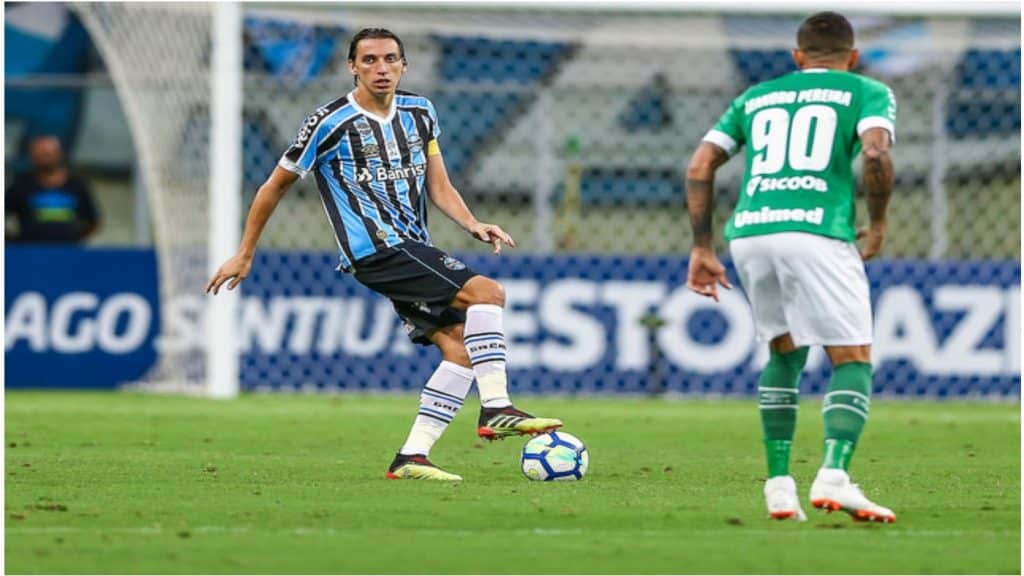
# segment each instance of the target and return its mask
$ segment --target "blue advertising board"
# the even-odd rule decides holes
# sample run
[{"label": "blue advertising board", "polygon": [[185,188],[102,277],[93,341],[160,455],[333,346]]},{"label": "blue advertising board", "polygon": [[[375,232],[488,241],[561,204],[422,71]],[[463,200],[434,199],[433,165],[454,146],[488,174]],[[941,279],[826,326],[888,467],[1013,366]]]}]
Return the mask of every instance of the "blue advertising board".
[{"label": "blue advertising board", "polygon": [[112,250],[33,246],[29,247],[8,247],[5,251],[5,386],[77,388],[107,387],[141,378],[155,362],[157,355],[154,345],[159,326],[155,253],[151,250]]},{"label": "blue advertising board", "polygon": [[[724,292],[720,304],[695,295],[684,287],[686,260],[677,256],[494,256],[475,254],[463,257],[471,267],[504,283],[507,296],[505,326],[510,349],[509,364],[513,391],[544,393],[640,393],[753,394],[766,349],[755,344],[751,314],[740,288]],[[155,258],[149,252],[76,250],[42,255],[60,266],[46,266],[22,277],[18,266],[32,264],[32,254],[8,248],[6,297],[8,386],[62,386],[113,385],[137,378],[161,351],[182,351],[203,345],[201,310],[205,299],[199,290],[163,307],[167,329],[160,336],[161,316],[156,305]],[[410,344],[389,303],[333,269],[335,254],[324,252],[262,251],[244,288],[239,320],[243,388],[268,390],[419,390],[440,359],[436,351]],[[937,397],[977,395],[1020,397],[1020,265],[1015,262],[882,261],[868,265],[874,308],[876,393]],[[801,386],[806,393],[821,393],[831,372],[825,355],[819,350],[812,352]]]}]

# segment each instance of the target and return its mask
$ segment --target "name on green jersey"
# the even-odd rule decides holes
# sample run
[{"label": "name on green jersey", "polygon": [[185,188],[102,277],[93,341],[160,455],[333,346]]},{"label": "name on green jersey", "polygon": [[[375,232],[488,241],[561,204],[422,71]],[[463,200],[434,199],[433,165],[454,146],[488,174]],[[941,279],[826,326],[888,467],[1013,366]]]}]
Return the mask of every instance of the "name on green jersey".
[{"label": "name on green jersey", "polygon": [[852,100],[852,93],[844,90],[815,88],[797,91],[775,91],[751,99],[746,102],[744,111],[747,115],[761,108],[775,105],[801,103],[831,103],[849,107]]}]

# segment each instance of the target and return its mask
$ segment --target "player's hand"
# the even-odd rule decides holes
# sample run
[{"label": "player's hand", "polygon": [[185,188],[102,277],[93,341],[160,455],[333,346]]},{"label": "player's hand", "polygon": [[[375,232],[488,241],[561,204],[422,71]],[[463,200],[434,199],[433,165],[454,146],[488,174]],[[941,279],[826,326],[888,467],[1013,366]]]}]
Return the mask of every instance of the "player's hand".
[{"label": "player's hand", "polygon": [[252,258],[241,255],[235,255],[221,266],[206,286],[206,293],[218,294],[219,290],[224,283],[230,281],[227,286],[227,290],[232,290],[249,275],[252,264]]},{"label": "player's hand", "polygon": [[719,285],[727,289],[732,289],[726,274],[725,268],[721,263],[713,251],[705,248],[693,248],[690,254],[689,267],[687,281],[687,287],[698,294],[713,298],[717,303],[719,299],[717,290]]},{"label": "player's hand", "polygon": [[505,244],[511,247],[516,247],[515,241],[497,225],[478,222],[468,228],[469,233],[479,240],[494,245],[493,254],[500,254],[502,245]]},{"label": "player's hand", "polygon": [[859,229],[856,235],[856,239],[862,242],[860,253],[863,261],[868,261],[880,253],[883,245],[886,232],[886,226],[884,225],[874,225]]}]

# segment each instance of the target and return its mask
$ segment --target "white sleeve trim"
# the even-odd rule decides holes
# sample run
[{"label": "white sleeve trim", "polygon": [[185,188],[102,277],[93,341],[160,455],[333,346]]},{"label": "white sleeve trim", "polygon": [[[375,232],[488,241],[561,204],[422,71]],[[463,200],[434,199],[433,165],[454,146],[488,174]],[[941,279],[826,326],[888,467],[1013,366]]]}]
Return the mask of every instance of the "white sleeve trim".
[{"label": "white sleeve trim", "polygon": [[737,145],[736,141],[729,135],[723,132],[713,129],[704,136],[702,140],[712,143],[722,148],[730,156],[736,151]]},{"label": "white sleeve trim", "polygon": [[862,134],[868,130],[874,128],[884,128],[889,132],[892,142],[895,143],[895,127],[892,121],[887,118],[879,116],[869,116],[861,119],[858,123],[856,129],[859,138]]},{"label": "white sleeve trim", "polygon": [[295,163],[286,157],[282,156],[278,163],[279,166],[290,172],[297,174],[301,178],[305,178],[309,171],[303,169]]}]

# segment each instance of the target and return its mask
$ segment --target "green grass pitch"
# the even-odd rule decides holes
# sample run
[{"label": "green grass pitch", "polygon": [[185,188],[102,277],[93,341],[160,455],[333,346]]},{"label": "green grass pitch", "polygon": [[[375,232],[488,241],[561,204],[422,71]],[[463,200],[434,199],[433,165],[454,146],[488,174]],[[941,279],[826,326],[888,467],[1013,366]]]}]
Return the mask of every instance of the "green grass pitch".
[{"label": "green grass pitch", "polygon": [[[809,509],[808,523],[777,523],[766,518],[761,492],[764,473],[756,401],[519,398],[523,408],[565,419],[567,430],[588,442],[591,470],[581,483],[528,482],[518,471],[519,439],[484,445],[473,436],[477,408],[472,401],[433,450],[434,461],[466,478],[458,485],[384,480],[385,468],[405,436],[418,402],[414,396],[247,396],[232,402],[128,394],[7,392],[5,397],[6,573],[998,573],[1020,573],[1020,409],[1018,404],[917,403],[877,399],[852,471],[870,496],[898,513],[896,525],[855,524],[844,514],[825,515]],[[820,405],[807,400],[801,410],[793,472],[805,497],[820,456]]]}]

